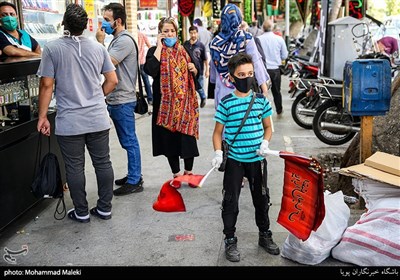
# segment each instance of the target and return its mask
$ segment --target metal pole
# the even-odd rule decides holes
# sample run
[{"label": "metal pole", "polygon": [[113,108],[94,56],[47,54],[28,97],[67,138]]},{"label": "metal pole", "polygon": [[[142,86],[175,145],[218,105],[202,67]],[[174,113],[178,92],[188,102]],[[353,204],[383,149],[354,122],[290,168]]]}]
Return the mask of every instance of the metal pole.
[{"label": "metal pole", "polygon": [[285,36],[286,44],[288,47],[290,42],[289,35],[289,29],[290,25],[289,16],[290,6],[290,2],[289,0],[285,0]]}]

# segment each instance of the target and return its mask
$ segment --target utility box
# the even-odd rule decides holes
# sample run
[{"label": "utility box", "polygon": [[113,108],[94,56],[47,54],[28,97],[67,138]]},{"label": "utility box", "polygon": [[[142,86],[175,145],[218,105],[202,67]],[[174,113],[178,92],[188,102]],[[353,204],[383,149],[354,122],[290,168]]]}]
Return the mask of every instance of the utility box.
[{"label": "utility box", "polygon": [[343,75],[344,79],[343,102],[344,109],[352,115],[357,116],[374,116],[383,115],[390,110],[391,88],[391,69],[389,61],[386,59],[358,59],[360,60],[347,61],[344,68]]},{"label": "utility box", "polygon": [[[342,81],[343,77],[343,68],[347,60],[355,60],[361,52],[360,46],[362,45],[362,38],[355,38],[352,33],[352,29],[359,24],[363,22],[353,17],[347,16],[328,23],[326,42],[326,48],[325,67],[326,71],[325,75],[335,80]],[[360,24],[358,28],[363,28]]]}]

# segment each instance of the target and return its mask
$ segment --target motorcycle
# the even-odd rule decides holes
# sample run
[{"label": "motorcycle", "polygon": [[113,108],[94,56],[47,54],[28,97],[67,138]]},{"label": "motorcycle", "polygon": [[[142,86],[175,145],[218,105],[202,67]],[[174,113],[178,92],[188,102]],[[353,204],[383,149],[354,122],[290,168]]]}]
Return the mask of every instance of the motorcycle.
[{"label": "motorcycle", "polygon": [[312,124],[313,131],[319,140],[329,145],[341,145],[346,143],[351,140],[360,129],[361,119],[357,116],[353,116],[347,112],[345,110],[342,105],[342,85],[335,85],[325,84],[327,85],[317,84],[316,87],[320,94],[320,98],[324,100],[315,113]]},{"label": "motorcycle", "polygon": [[293,57],[292,59],[291,57],[289,64],[291,65],[292,73],[290,76],[289,89],[289,94],[291,94],[296,91],[297,84],[299,78],[312,79],[317,79],[318,75],[318,67],[317,63],[311,63],[299,57]]},{"label": "motorcycle", "polygon": [[301,127],[307,129],[312,129],[312,123],[315,113],[317,109],[321,104],[324,100],[320,98],[318,93],[315,88],[315,84],[321,83],[324,84],[335,84],[336,82],[332,79],[325,77],[320,77],[317,79],[310,79],[298,78],[296,85],[296,90],[292,92],[291,98],[296,97],[292,104],[291,110],[291,114],[294,121]]}]

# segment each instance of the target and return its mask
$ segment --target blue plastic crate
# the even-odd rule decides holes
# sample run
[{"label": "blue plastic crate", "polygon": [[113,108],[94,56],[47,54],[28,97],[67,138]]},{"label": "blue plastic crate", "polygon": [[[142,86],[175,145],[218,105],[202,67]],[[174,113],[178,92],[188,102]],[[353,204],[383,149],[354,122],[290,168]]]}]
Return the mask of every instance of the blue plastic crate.
[{"label": "blue plastic crate", "polygon": [[343,105],[346,111],[355,116],[371,116],[384,115],[390,110],[391,86],[391,69],[389,61],[385,59],[358,59],[360,60],[348,61],[346,62],[344,70],[344,88]]}]

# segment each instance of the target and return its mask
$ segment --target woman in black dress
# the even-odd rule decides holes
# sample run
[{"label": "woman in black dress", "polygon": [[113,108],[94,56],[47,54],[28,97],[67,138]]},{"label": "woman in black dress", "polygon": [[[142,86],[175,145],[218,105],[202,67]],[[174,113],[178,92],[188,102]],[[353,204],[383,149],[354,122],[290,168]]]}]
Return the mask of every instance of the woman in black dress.
[{"label": "woman in black dress", "polygon": [[153,104],[152,127],[152,142],[153,156],[163,155],[167,157],[172,172],[174,177],[180,175],[180,158],[184,159],[184,174],[191,174],[195,157],[199,156],[197,144],[197,140],[199,136],[199,109],[195,85],[195,81],[198,70],[191,60],[189,55],[177,39],[177,35],[178,27],[173,17],[167,17],[160,20],[158,27],[159,33],[157,37],[157,46],[151,47],[148,51],[144,67],[144,71],[153,78]]}]

